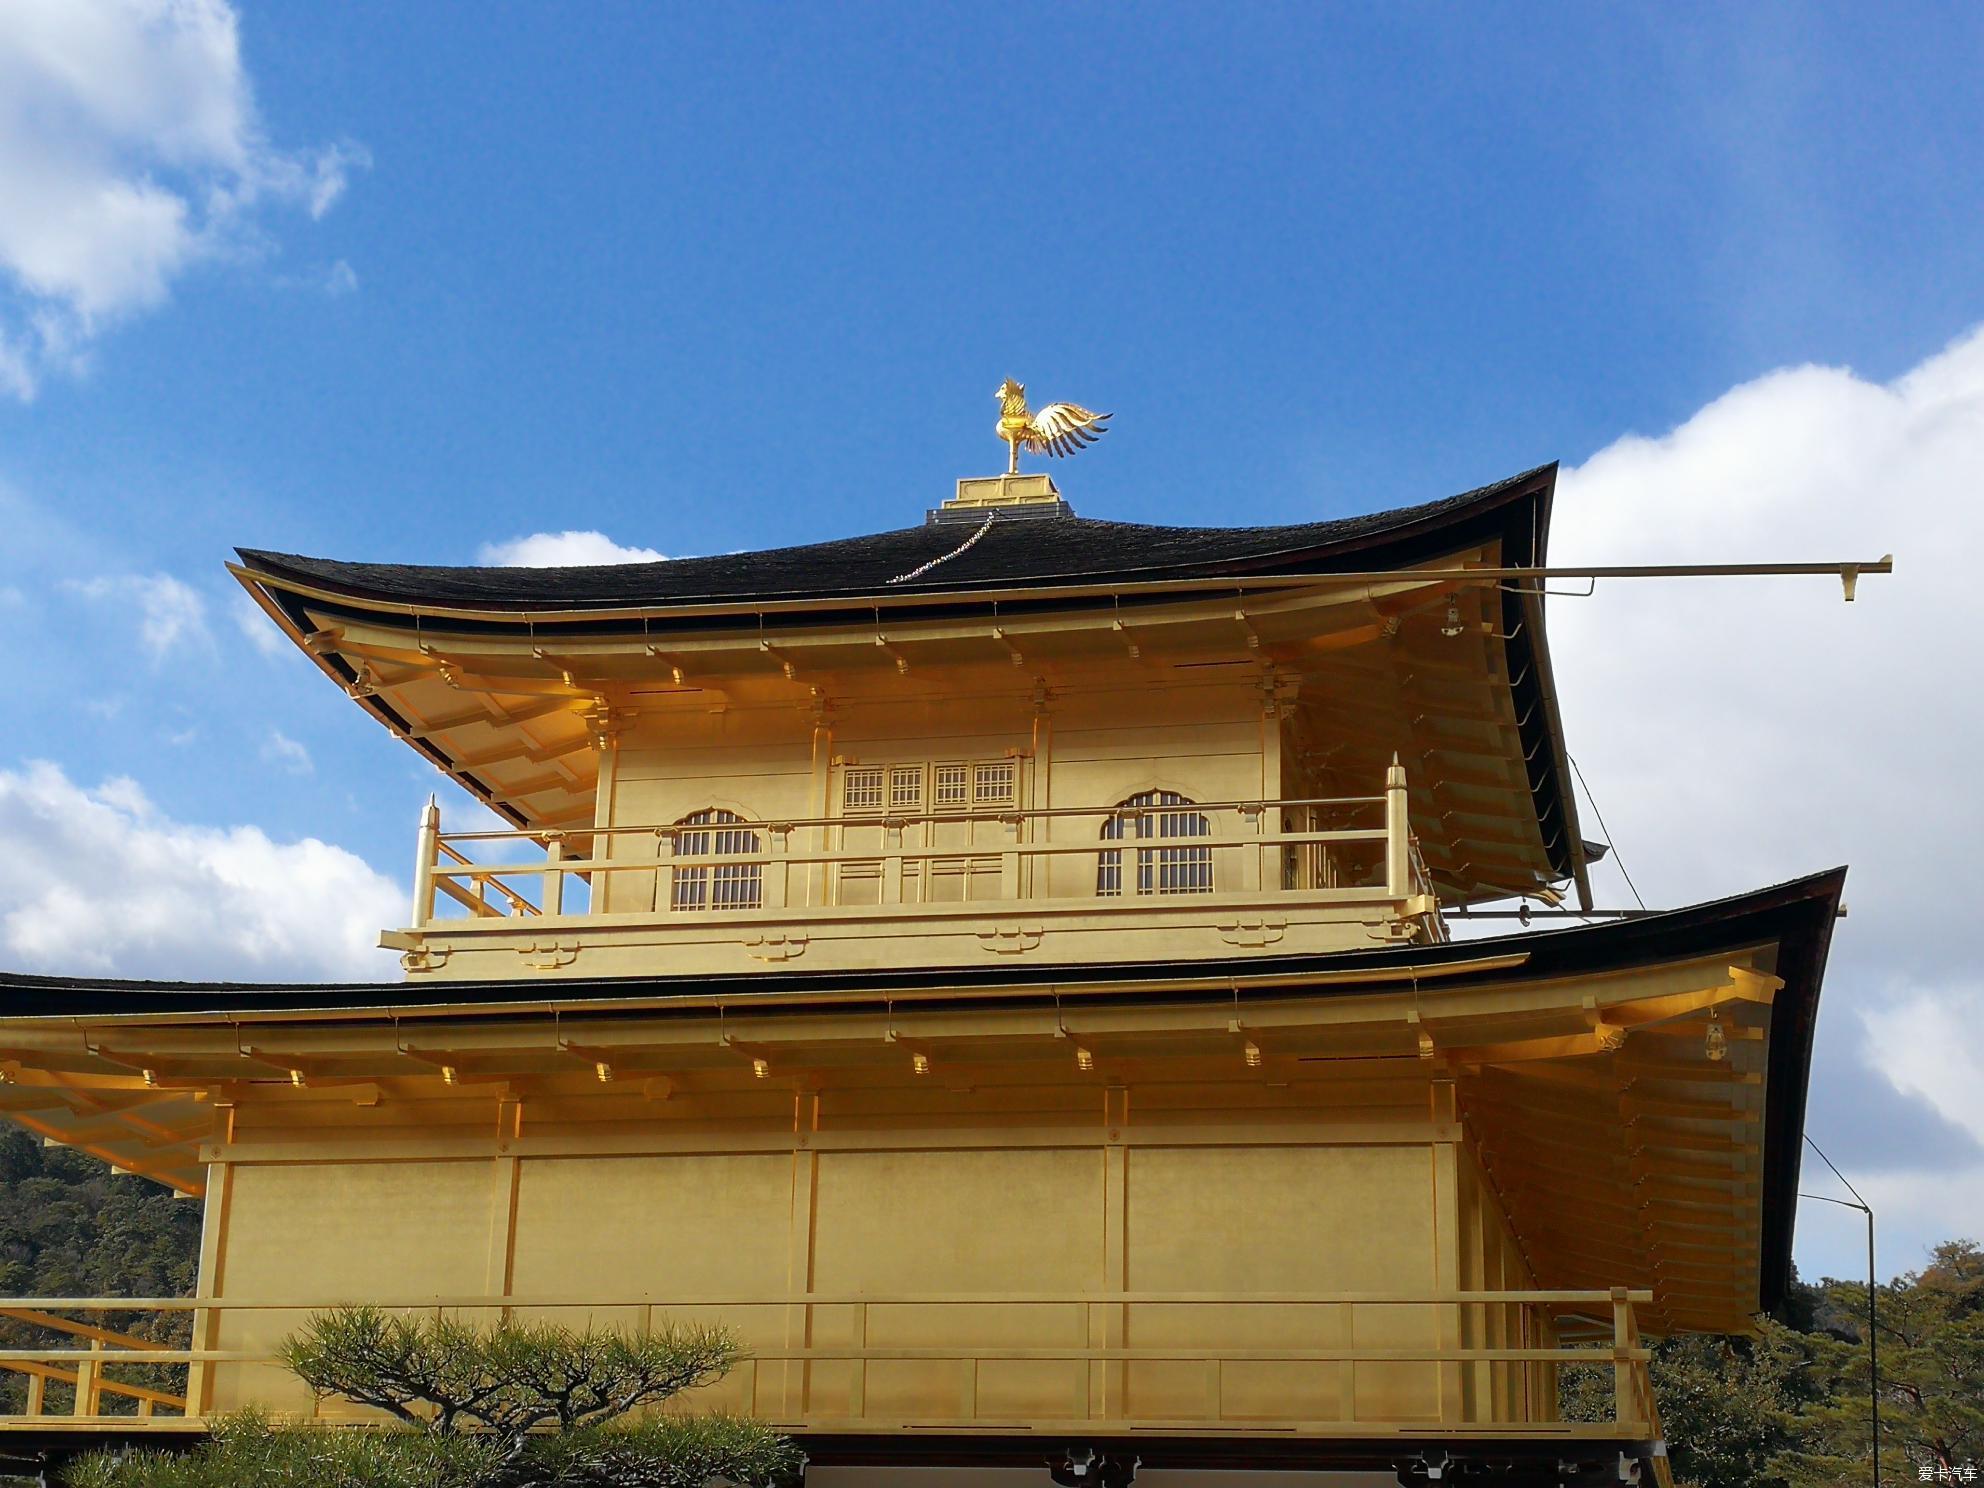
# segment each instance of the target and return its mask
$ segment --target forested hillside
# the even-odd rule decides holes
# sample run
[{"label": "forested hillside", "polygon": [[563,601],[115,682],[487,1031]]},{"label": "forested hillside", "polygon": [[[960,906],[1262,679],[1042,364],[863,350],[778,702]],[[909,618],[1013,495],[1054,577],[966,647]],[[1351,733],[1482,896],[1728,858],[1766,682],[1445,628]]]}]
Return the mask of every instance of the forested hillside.
[{"label": "forested hillside", "polygon": [[[9,1123],[0,1124],[0,1296],[170,1296],[190,1293],[194,1285],[201,1225],[201,1205],[175,1198],[169,1190],[142,1178],[113,1175],[105,1163],[67,1148],[43,1146],[39,1138]],[[144,1337],[170,1338],[186,1319],[131,1314],[101,1320]],[[64,1341],[10,1320],[0,1319],[0,1347],[63,1345]],[[0,1410],[21,1410],[25,1394],[24,1377],[12,1371],[0,1371]],[[67,1409],[67,1390],[50,1386],[49,1409]]]}]

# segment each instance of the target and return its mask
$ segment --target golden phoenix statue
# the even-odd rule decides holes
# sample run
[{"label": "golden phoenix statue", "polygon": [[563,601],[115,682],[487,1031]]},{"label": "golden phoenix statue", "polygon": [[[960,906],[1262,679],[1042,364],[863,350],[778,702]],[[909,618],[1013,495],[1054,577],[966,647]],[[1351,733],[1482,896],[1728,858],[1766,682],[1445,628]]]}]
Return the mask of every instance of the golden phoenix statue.
[{"label": "golden phoenix statue", "polygon": [[1044,406],[1037,415],[1029,411],[1024,385],[1008,378],[994,394],[1002,403],[996,434],[1009,445],[1008,475],[1017,474],[1020,447],[1059,458],[1095,442],[1107,430],[1104,426],[1111,414],[1094,412],[1073,403],[1059,402]]}]

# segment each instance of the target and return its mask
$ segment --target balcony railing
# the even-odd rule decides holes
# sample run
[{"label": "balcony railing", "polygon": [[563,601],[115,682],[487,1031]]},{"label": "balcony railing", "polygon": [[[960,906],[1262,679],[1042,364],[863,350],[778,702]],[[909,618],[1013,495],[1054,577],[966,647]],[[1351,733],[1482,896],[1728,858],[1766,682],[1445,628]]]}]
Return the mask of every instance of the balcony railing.
[{"label": "balcony railing", "polygon": [[[478,921],[614,917],[724,923],[842,911],[880,915],[946,910],[1046,908],[1095,912],[1236,904],[1360,908],[1414,920],[1421,940],[1443,938],[1430,883],[1409,826],[1404,772],[1394,766],[1383,795],[1197,802],[1173,798],[1109,807],[846,813],[839,816],[756,821],[709,813],[675,823],[614,825],[559,831],[441,831],[438,808],[429,805],[420,832],[412,923],[415,933]],[[522,847],[542,854],[524,862],[510,856]]]},{"label": "balcony railing", "polygon": [[[1466,1431],[1468,1435],[1648,1441],[1660,1434],[1633,1305],[1651,1301],[1651,1292],[1613,1291],[1285,1292],[798,1293],[653,1297],[492,1296],[372,1298],[376,1306],[493,1322],[521,1313],[582,1323],[589,1317],[640,1330],[675,1316],[721,1317],[738,1333],[749,1354],[734,1379],[711,1391],[711,1400],[798,1432],[909,1429],[1070,1431],[1113,1423],[1148,1431],[1214,1432],[1263,1428],[1326,1437]],[[272,1370],[278,1339],[307,1316],[339,1301],[73,1298],[0,1299],[0,1314],[67,1337],[61,1345],[0,1349],[0,1369],[27,1379],[26,1410],[0,1417],[0,1430],[64,1421],[189,1430],[209,1411],[256,1402],[291,1418],[329,1419],[296,1382]],[[1571,1365],[1611,1371],[1612,1416],[1596,1422],[1557,1420],[1557,1370]],[[64,1315],[191,1312],[195,1348],[169,1348]],[[131,1378],[164,1368],[172,1383]]]}]

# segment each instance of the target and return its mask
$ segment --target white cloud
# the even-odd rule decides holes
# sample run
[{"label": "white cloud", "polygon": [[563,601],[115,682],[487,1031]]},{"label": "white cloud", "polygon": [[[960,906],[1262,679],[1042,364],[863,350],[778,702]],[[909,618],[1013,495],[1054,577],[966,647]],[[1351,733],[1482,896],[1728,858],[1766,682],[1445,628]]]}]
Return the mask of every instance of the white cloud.
[{"label": "white cloud", "polygon": [[1978,985],[1961,988],[1929,988],[1906,991],[1880,1016],[1866,1019],[1870,1050],[1899,1088],[1926,1099],[1940,1113],[1984,1142],[1984,1052],[1974,1034],[1984,1016],[1984,976]]},{"label": "white cloud", "polygon": [[650,548],[622,546],[598,531],[567,531],[557,533],[541,532],[499,543],[484,544],[479,553],[479,561],[488,565],[512,567],[559,567],[651,562],[664,559],[666,555]]},{"label": "white cloud", "polygon": [[162,574],[109,576],[85,581],[68,581],[65,586],[93,601],[120,600],[136,605],[140,642],[154,661],[160,661],[183,641],[208,647],[213,639],[207,624],[205,600],[200,593],[176,578]]},{"label": "white cloud", "polygon": [[16,969],[184,979],[384,979],[393,973],[392,961],[374,946],[379,929],[406,917],[400,888],[351,853],[314,838],[278,843],[254,826],[219,828],[179,823],[161,815],[134,781],[117,778],[91,790],[73,783],[54,763],[34,762],[17,771],[0,771],[0,955]]},{"label": "white cloud", "polygon": [[314,763],[307,748],[300,742],[288,736],[278,729],[271,729],[262,749],[262,757],[293,774],[308,774],[314,772]]},{"label": "white cloud", "polygon": [[237,628],[250,645],[264,656],[279,656],[290,650],[287,638],[270,617],[245,594],[236,594],[230,606],[230,614]]},{"label": "white cloud", "polygon": [[237,15],[227,0],[7,0],[0,28],[0,389],[28,399],[48,369],[80,369],[92,339],[106,324],[164,301],[174,280],[197,262],[250,255],[265,249],[257,209],[288,204],[320,217],[342,193],[351,171],[367,163],[363,150],[345,143],[310,151],[280,151],[265,138],[241,56]]},{"label": "white cloud", "polygon": [[[1984,1008],[1984,979],[1969,928],[1984,797],[1967,786],[1984,719],[1977,652],[1984,639],[1984,593],[1971,570],[1984,526],[1984,331],[1974,332],[1887,385],[1814,365],[1779,371],[1730,391],[1663,438],[1624,438],[1561,477],[1551,555],[1556,564],[1869,559],[1895,552],[1894,576],[1862,578],[1856,603],[1844,605],[1836,579],[1812,578],[1601,582],[1595,598],[1550,600],[1551,632],[1566,732],[1643,893],[1664,905],[1699,900],[1848,862],[1851,915],[1838,926],[1819,1040],[1847,1056],[1834,1064],[1926,1099],[1948,1120],[1984,1138],[1984,1067],[1950,1046]],[[1976,1229],[1975,1213],[1934,1199],[1937,1183],[1902,1184],[1892,1175],[1929,1162],[1897,1148],[1884,1154],[1885,1181],[1924,1206],[1884,1220],[1884,1264],[1915,1265],[1923,1244]],[[1852,1140],[1853,1091],[1815,1086],[1810,1127],[1821,1142]],[[1602,902],[1630,902],[1614,868],[1599,871]],[[1952,1177],[1947,1193],[1984,1191],[1983,1167]]]}]

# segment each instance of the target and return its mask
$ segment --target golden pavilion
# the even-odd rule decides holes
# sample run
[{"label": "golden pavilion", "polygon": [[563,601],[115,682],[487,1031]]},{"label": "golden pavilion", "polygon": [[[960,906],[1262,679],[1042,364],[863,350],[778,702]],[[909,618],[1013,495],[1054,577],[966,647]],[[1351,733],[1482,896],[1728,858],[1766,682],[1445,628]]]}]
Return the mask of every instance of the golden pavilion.
[{"label": "golden pavilion", "polygon": [[[1159,527],[1078,516],[1042,474],[967,480],[917,526],[817,545],[615,566],[532,569],[412,567],[243,550],[232,570],[257,605],[356,704],[488,808],[460,829],[425,810],[405,920],[382,931],[405,977],[369,985],[183,984],[0,974],[0,1114],[205,1206],[197,1295],[187,1299],[11,1298],[0,1309],[59,1329],[67,1347],[0,1358],[29,1379],[29,1412],[0,1421],[0,1455],[190,1432],[242,1405],[340,1419],[271,1362],[273,1346],[311,1310],[342,1302],[636,1327],[662,1317],[726,1320],[753,1357],[702,1403],[755,1414],[799,1440],[814,1484],[1244,1482],[1258,1469],[1304,1470],[1331,1484],[1666,1482],[1646,1341],[1675,1331],[1746,1332],[1786,1291],[1813,1025],[1843,870],[1688,908],[1591,922],[1588,870],[1551,674],[1543,585],[1555,466],[1429,504],[1289,527]],[[165,1351],[90,1320],[138,1305],[191,1313],[191,1347]],[[1558,927],[1457,940],[1448,925],[1497,900]],[[1603,1370],[1608,1418],[1560,1419],[1559,1371]],[[184,1387],[134,1383],[145,1361],[174,1364]]]}]

